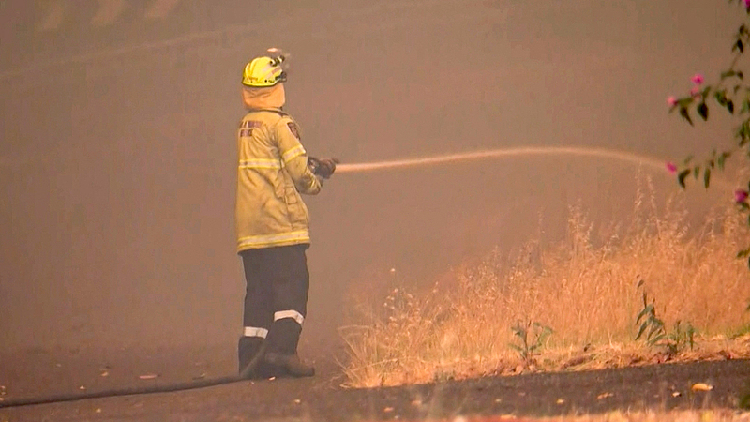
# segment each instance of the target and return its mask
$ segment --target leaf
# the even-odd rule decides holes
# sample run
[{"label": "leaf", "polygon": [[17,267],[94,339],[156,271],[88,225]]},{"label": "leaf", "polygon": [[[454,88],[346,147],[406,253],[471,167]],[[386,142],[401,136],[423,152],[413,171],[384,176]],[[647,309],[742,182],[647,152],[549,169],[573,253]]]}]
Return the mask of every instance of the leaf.
[{"label": "leaf", "polygon": [[743,79],[743,73],[741,70],[739,71],[733,69],[729,69],[721,73],[721,80],[723,80],[727,78],[735,76],[740,79]]},{"label": "leaf", "polygon": [[697,107],[697,111],[698,113],[703,119],[705,122],[708,118],[708,108],[705,102],[701,102]]},{"label": "leaf", "polygon": [[692,120],[686,107],[685,108],[684,106],[680,108],[680,113],[683,118],[692,126],[694,126],[694,124]]},{"label": "leaf", "polygon": [[645,306],[643,310],[639,313],[638,318],[639,319],[642,317],[651,313],[653,313],[654,309],[653,304],[651,304],[646,306]]},{"label": "leaf", "polygon": [[660,334],[652,338],[651,339],[651,343],[654,344],[661,340],[662,340],[666,337],[665,336],[664,334]]},{"label": "leaf", "polygon": [[736,258],[744,258],[750,255],[750,248],[748,248],[746,249],[740,250],[737,254]]},{"label": "leaf", "polygon": [[731,152],[725,151],[717,158],[717,167],[722,170],[724,170],[726,160],[731,156]]},{"label": "leaf", "polygon": [[711,170],[710,168],[706,168],[704,171],[704,187],[707,188],[709,187],[710,183],[711,174]]},{"label": "leaf", "polygon": [[722,90],[714,93],[714,97],[716,100],[720,105],[725,105],[727,101],[726,92],[726,90]]},{"label": "leaf", "polygon": [[686,187],[685,184],[685,178],[689,175],[691,170],[689,169],[685,170],[684,170],[678,174],[678,182],[680,186],[684,189]]},{"label": "leaf", "polygon": [[518,346],[514,344],[510,343],[508,343],[508,346],[515,350],[521,354],[525,353],[524,352],[524,350]]},{"label": "leaf", "polygon": [[636,339],[636,340],[640,339],[642,335],[646,329],[647,327],[646,323],[645,323],[640,326]]},{"label": "leaf", "polygon": [[[691,97],[686,97],[678,99],[676,105],[682,107],[688,107],[696,100],[694,97],[690,96]],[[750,88],[747,89],[750,91]]]},{"label": "leaf", "polygon": [[734,104],[732,100],[728,100],[726,106],[728,111],[732,114],[734,114]]}]

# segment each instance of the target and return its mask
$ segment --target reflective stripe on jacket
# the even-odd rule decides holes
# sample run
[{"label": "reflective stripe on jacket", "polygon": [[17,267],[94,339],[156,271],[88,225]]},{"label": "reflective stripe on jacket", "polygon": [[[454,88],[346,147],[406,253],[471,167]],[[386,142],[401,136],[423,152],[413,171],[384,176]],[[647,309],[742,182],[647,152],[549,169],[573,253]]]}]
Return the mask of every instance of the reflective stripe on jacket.
[{"label": "reflective stripe on jacket", "polygon": [[291,116],[277,109],[265,110],[250,110],[240,123],[237,136],[238,159],[235,213],[235,225],[237,241],[237,251],[309,243],[308,223],[309,219],[308,210],[299,193],[316,194],[321,190],[322,181],[309,170],[307,153],[300,141],[299,130]]}]

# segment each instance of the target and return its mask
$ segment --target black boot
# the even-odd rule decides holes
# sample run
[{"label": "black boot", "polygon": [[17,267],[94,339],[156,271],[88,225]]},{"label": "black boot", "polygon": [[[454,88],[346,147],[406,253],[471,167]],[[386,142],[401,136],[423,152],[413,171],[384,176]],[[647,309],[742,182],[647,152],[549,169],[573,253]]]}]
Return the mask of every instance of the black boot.
[{"label": "black boot", "polygon": [[264,354],[262,366],[263,376],[267,378],[272,376],[283,377],[306,377],[313,376],[315,372],[314,368],[303,363],[298,356],[296,351],[302,328],[300,324],[289,318],[285,318],[274,322],[270,329],[267,338],[267,348]]},{"label": "black boot", "polygon": [[289,376],[297,378],[300,377],[309,377],[314,376],[315,370],[313,367],[302,362],[296,353],[292,354],[266,353],[263,357],[264,370],[269,371],[276,376]]},{"label": "black boot", "polygon": [[265,342],[263,338],[257,337],[241,337],[238,343],[239,376],[246,379],[258,378],[257,369],[262,361],[265,348]]}]

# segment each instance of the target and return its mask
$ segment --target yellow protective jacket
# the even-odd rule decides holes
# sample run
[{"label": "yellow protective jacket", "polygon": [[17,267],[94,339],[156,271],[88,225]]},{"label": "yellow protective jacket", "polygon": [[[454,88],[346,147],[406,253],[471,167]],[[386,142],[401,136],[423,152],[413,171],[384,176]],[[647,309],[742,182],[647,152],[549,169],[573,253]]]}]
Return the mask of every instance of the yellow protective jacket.
[{"label": "yellow protective jacket", "polygon": [[308,229],[309,217],[307,207],[299,193],[316,194],[321,190],[322,181],[309,170],[307,152],[300,141],[299,130],[292,117],[277,108],[250,109],[239,125],[237,139],[238,161],[235,212],[235,223],[237,242],[237,251],[310,243]]}]

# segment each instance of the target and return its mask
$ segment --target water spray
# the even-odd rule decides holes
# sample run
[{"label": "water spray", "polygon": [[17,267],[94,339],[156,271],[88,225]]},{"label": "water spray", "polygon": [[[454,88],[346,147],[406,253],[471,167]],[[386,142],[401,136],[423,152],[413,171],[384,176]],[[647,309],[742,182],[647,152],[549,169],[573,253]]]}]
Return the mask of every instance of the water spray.
[{"label": "water spray", "polygon": [[[336,174],[359,173],[395,170],[406,168],[440,165],[469,161],[518,157],[562,156],[623,161],[656,170],[668,175],[666,161],[643,155],[613,149],[577,146],[518,146],[443,155],[356,163],[337,165]],[[723,189],[733,189],[733,185],[729,181],[713,179],[713,184]]]},{"label": "water spray", "polygon": [[652,157],[638,155],[633,153],[609,149],[588,147],[575,147],[538,146],[534,147],[511,147],[488,150],[424,157],[345,164],[337,165],[336,173],[359,173],[392,170],[406,168],[446,164],[457,162],[518,157],[541,156],[569,156],[589,158],[597,158],[630,162],[634,164],[641,165],[657,170],[666,170],[666,162]]}]

